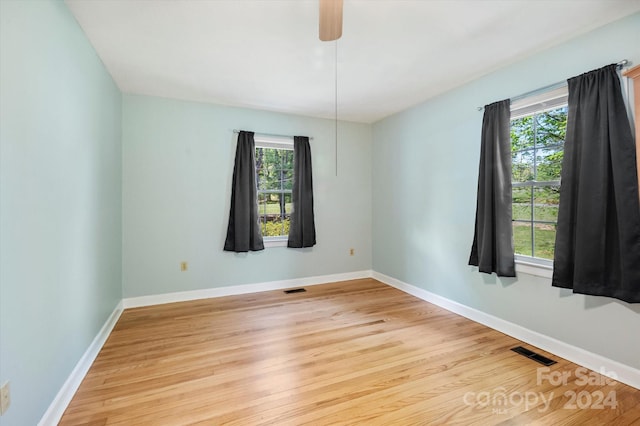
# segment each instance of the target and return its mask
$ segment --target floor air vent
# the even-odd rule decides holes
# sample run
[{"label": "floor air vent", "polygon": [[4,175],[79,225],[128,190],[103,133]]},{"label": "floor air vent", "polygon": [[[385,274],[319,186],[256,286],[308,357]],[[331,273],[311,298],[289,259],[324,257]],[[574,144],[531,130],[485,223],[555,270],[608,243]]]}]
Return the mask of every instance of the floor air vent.
[{"label": "floor air vent", "polygon": [[544,365],[549,366],[555,364],[556,362],[546,357],[536,353],[521,346],[516,347],[511,349],[511,350],[522,355],[527,357]]},{"label": "floor air vent", "polygon": [[294,289],[284,290],[284,293],[289,294],[297,293],[306,292],[306,289],[302,288],[298,288]]}]

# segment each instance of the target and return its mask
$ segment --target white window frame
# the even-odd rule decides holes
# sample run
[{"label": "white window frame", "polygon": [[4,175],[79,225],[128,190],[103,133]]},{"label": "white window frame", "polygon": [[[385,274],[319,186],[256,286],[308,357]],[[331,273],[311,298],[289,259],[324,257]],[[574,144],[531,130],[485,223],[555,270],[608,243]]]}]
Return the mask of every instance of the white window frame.
[{"label": "white window frame", "polygon": [[549,260],[519,255],[515,254],[515,268],[517,272],[551,279],[553,272],[553,261]]},{"label": "white window frame", "polygon": [[[567,105],[568,101],[568,86],[564,83],[562,86],[550,89],[543,92],[524,97],[511,103],[511,112],[510,121],[519,118],[555,109]],[[523,255],[515,254],[516,272],[552,279],[553,269],[553,261],[546,259]]]},{"label": "white window frame", "polygon": [[[266,136],[256,134],[254,136],[255,148],[265,148],[289,150],[294,150],[294,141],[292,137]],[[288,242],[288,236],[263,236],[263,241],[265,248],[276,247],[286,247]]]}]

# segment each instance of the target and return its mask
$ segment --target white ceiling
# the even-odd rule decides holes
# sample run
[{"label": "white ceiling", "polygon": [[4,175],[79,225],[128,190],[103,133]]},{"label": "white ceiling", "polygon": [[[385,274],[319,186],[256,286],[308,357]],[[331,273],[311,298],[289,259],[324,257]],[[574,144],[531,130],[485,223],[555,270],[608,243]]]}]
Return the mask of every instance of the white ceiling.
[{"label": "white ceiling", "polygon": [[[335,43],[318,41],[318,0],[65,0],[122,92],[256,108],[319,117],[334,117],[334,81]],[[340,119],[370,123],[407,108],[517,60],[640,10],[640,0],[344,0],[344,34],[337,44],[338,74],[338,114]]]}]

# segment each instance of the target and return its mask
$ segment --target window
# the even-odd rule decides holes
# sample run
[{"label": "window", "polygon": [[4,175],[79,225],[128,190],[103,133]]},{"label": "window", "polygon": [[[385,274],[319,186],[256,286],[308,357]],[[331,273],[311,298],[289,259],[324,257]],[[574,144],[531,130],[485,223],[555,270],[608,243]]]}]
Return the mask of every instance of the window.
[{"label": "window", "polygon": [[294,154],[293,149],[293,140],[289,138],[270,138],[255,136],[255,158],[257,182],[257,196],[259,220],[264,241],[285,240],[289,233],[290,217],[292,207],[293,165]]},{"label": "window", "polygon": [[512,199],[514,248],[518,259],[549,265],[553,259],[558,212],[560,184],[560,174],[564,150],[567,116],[567,87],[564,87],[539,95],[526,98],[512,103],[511,114],[512,183],[513,189]]}]

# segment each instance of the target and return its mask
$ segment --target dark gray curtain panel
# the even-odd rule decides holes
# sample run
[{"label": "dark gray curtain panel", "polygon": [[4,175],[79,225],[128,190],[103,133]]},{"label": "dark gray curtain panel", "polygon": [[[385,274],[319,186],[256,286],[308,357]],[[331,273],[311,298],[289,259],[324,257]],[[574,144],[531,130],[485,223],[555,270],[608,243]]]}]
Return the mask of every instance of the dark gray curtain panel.
[{"label": "dark gray curtain panel", "polygon": [[294,180],[292,194],[293,210],[291,216],[290,228],[287,247],[296,248],[313,247],[316,243],[316,236],[314,215],[312,171],[311,151],[308,137],[294,136]]},{"label": "dark gray curtain panel", "polygon": [[576,293],[613,297],[631,303],[640,303],[640,205],[638,190],[635,147],[615,65],[610,65],[568,80],[569,97],[567,129],[561,176],[561,187],[552,286],[572,289]]},{"label": "dark gray curtain panel", "polygon": [[255,162],[255,144],[253,132],[240,131],[238,135],[235,162],[233,175],[231,201],[227,234],[224,249],[226,251],[242,252],[264,250],[264,245],[258,220],[257,189]]},{"label": "dark gray curtain panel", "polygon": [[480,164],[479,170],[477,204],[474,237],[469,261],[470,265],[478,266],[480,272],[489,273],[495,272],[498,276],[515,277],[515,268],[512,223],[511,145],[510,140],[510,100],[508,99],[485,106],[482,127]]}]

